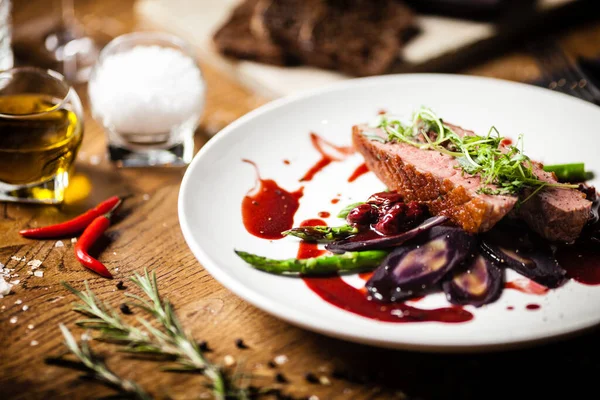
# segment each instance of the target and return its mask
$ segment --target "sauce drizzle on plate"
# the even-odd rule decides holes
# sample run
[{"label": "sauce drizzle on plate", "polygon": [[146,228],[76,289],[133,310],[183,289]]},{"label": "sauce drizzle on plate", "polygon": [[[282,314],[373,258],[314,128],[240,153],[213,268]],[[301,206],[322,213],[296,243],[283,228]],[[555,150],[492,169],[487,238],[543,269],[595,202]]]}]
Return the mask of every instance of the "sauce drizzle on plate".
[{"label": "sauce drizzle on plate", "polygon": [[302,182],[311,181],[317,173],[324,169],[328,165],[335,161],[343,161],[345,158],[354,153],[354,149],[350,146],[337,146],[327,141],[311,131],[310,136],[311,142],[313,146],[321,155],[321,159],[308,170],[300,180]]},{"label": "sauce drizzle on plate", "polygon": [[258,168],[254,162],[247,160],[243,161],[253,165],[256,171],[257,179],[257,183],[253,189],[245,196],[242,202],[242,217],[245,228],[251,234],[260,238],[274,240],[283,238],[282,232],[293,227],[293,222],[294,216],[299,206],[299,200],[303,194],[303,187],[294,192],[289,192],[279,186],[274,180],[261,178]]}]

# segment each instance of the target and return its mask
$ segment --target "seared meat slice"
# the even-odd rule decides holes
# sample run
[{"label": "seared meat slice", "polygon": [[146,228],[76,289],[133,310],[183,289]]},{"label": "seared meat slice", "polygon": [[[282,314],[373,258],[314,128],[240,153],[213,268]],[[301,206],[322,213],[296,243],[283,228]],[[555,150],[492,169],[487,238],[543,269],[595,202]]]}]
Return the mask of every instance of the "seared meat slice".
[{"label": "seared meat slice", "polygon": [[[570,242],[578,238],[583,228],[589,219],[591,214],[592,202],[586,199],[584,193],[575,189],[545,188],[524,203],[516,210],[516,214],[521,218],[535,231],[548,240]],[[534,164],[533,173],[540,179],[552,183],[558,182],[553,174],[542,170],[542,164]],[[523,198],[529,195],[532,191],[525,191]]]},{"label": "seared meat slice", "polygon": [[353,142],[355,147],[363,156],[367,165],[388,188],[399,192],[409,201],[417,201],[424,202],[432,214],[448,216],[453,222],[469,232],[474,233],[487,231],[511,211],[517,201],[517,196],[491,195],[480,194],[476,192],[481,186],[481,179],[477,176],[464,174],[455,158],[435,151],[422,150],[408,144],[400,143],[382,143],[371,139],[363,135],[388,137],[382,130],[362,125],[353,127]]},{"label": "seared meat slice", "polygon": [[[368,166],[389,188],[402,194],[410,201],[418,201],[426,203],[431,213],[445,215],[468,232],[477,233],[489,230],[501,219],[508,214],[517,202],[517,196],[491,195],[478,194],[477,190],[481,187],[480,177],[465,174],[453,157],[429,150],[421,150],[405,143],[382,143],[363,136],[378,136],[386,139],[387,135],[381,130],[362,125],[353,127],[353,140],[355,148],[363,155]],[[536,232],[548,240],[569,242],[577,238],[590,217],[592,202],[586,199],[583,193],[575,189],[545,188],[522,204],[511,215],[520,217]],[[539,179],[552,183],[557,181],[552,173],[544,172],[542,164],[534,163],[533,172]],[[460,135],[473,135],[471,131],[446,123],[455,132]],[[522,193],[522,199],[527,198],[531,193],[531,189]]]}]

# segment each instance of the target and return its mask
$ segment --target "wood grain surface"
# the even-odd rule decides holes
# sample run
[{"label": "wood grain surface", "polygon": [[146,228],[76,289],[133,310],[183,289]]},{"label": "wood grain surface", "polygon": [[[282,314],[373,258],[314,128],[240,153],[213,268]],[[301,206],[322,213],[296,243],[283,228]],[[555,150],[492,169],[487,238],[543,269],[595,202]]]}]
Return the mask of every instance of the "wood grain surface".
[{"label": "wood grain surface", "polygon": [[[12,294],[0,300],[0,399],[55,399],[96,398],[113,394],[111,390],[92,382],[79,380],[78,373],[44,364],[45,357],[59,355],[64,349],[58,323],[64,323],[78,335],[83,333],[72,324],[79,317],[69,309],[75,298],[59,284],[63,280],[80,289],[85,279],[101,299],[116,307],[124,300],[123,291],[116,290],[116,283],[145,268],[156,271],[162,294],[174,303],[183,324],[197,340],[207,340],[212,350],[210,358],[221,362],[225,355],[232,355],[249,372],[259,376],[254,383],[258,385],[274,385],[274,372],[283,372],[290,382],[283,386],[286,392],[298,397],[315,395],[319,399],[458,399],[523,398],[528,389],[538,398],[557,398],[564,388],[569,398],[577,399],[598,385],[586,377],[600,372],[600,337],[596,331],[540,347],[492,354],[464,355],[436,355],[384,350],[335,340],[297,328],[272,317],[241,300],[214,280],[195,259],[184,242],[177,219],[177,196],[184,169],[116,169],[105,158],[104,132],[90,116],[83,85],[78,90],[86,104],[85,137],[76,168],[77,174],[66,205],[55,207],[0,203],[0,261],[20,276]],[[96,276],[81,267],[73,256],[73,245],[68,237],[63,240],[64,247],[56,247],[56,241],[34,241],[21,238],[17,232],[24,227],[44,225],[64,220],[114,194],[132,194],[121,210],[119,219],[109,230],[99,257],[115,274],[113,282]],[[138,360],[116,353],[113,346],[93,342],[93,348],[105,357],[107,364],[122,376],[136,381],[156,398],[188,399],[211,398],[204,379],[200,376],[161,372],[156,363]],[[220,128],[264,102],[207,65],[203,67],[208,86],[207,106],[196,140],[197,150]],[[76,1],[78,14],[83,22],[108,36],[144,28],[143,23],[134,19],[131,0],[104,0],[100,1]],[[537,78],[538,71],[532,59],[525,53],[517,51],[473,67],[465,73],[522,81]],[[573,54],[591,55],[600,53],[600,24],[577,27],[560,35],[561,43]],[[41,27],[41,23],[31,24],[32,20],[50,14],[48,1],[32,0],[15,4],[15,36],[24,40],[33,33],[19,30],[19,26]],[[36,259],[42,261],[43,277],[29,276],[27,262]],[[307,372],[328,377],[330,384],[313,384],[304,380]],[[289,361],[275,370],[266,366],[276,355],[286,355]],[[350,372],[350,379],[332,378],[334,369]],[[233,344],[236,338],[243,338],[250,348],[241,351]],[[522,382],[526,388],[517,390],[510,382]],[[135,291],[129,283],[127,291]]]}]

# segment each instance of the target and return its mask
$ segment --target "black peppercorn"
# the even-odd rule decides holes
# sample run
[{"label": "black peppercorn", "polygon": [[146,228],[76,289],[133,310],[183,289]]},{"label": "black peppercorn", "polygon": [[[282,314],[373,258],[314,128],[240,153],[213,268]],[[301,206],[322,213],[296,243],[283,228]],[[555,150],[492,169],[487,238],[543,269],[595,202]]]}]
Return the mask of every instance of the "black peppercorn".
[{"label": "black peppercorn", "polygon": [[275,378],[276,382],[281,383],[288,383],[288,381],[286,377],[281,373],[277,373],[275,376]]},{"label": "black peppercorn", "polygon": [[202,341],[198,343],[198,345],[199,349],[203,352],[209,352],[211,351],[209,347],[207,342],[206,341]]},{"label": "black peppercorn", "polygon": [[130,315],[134,313],[132,311],[127,304],[124,303],[119,306],[120,310],[123,314]]},{"label": "black peppercorn", "polygon": [[318,378],[315,374],[311,373],[307,373],[305,376],[306,381],[307,381],[310,383],[315,383],[313,384],[319,383],[319,379]]}]

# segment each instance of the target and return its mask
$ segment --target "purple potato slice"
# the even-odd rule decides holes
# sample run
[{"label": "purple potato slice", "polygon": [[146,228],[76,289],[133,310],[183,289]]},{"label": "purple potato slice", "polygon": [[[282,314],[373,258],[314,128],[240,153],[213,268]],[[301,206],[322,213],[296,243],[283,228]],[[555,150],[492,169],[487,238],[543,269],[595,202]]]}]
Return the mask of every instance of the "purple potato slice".
[{"label": "purple potato slice", "polygon": [[549,243],[530,231],[522,229],[508,229],[504,227],[497,227],[483,235],[480,247],[483,254],[499,266],[511,268],[528,278],[540,284],[550,288],[560,287],[566,280],[566,272],[559,264]]},{"label": "purple potato slice", "polygon": [[365,286],[369,293],[374,299],[385,302],[402,301],[425,293],[434,289],[438,283],[445,275],[469,256],[476,242],[476,238],[459,228],[447,227],[434,227],[428,234],[428,240],[423,243],[404,246],[392,251],[374,273]]},{"label": "purple potato slice", "polygon": [[349,251],[358,251],[378,249],[384,249],[401,245],[434,227],[440,225],[449,219],[444,216],[437,216],[428,219],[416,227],[405,232],[399,234],[387,236],[379,236],[363,240],[358,239],[360,236],[355,237],[332,242],[325,246],[326,249],[334,253],[343,253]]},{"label": "purple potato slice", "polygon": [[442,284],[443,289],[449,302],[458,305],[471,305],[479,307],[497,300],[502,292],[504,280],[503,271],[484,256],[477,255],[471,259],[466,260],[461,269],[452,274],[451,279]]}]

